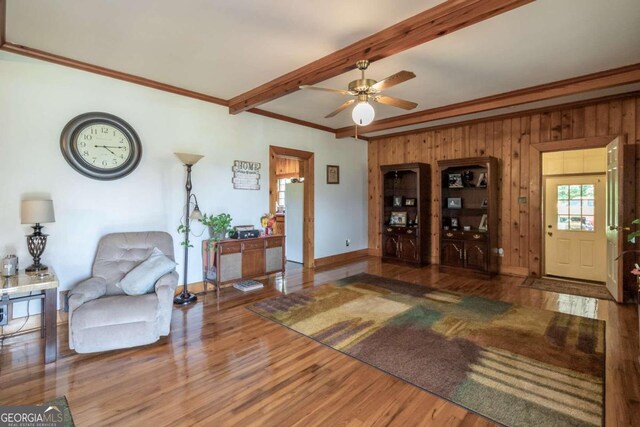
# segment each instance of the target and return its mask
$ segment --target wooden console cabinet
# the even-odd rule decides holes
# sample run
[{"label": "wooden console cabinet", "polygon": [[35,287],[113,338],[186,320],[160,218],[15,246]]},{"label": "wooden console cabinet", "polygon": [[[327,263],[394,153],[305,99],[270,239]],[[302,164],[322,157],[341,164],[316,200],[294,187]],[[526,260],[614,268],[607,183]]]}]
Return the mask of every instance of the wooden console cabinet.
[{"label": "wooden console cabinet", "polygon": [[275,235],[249,239],[230,239],[217,242],[202,241],[203,267],[203,282],[214,284],[217,290],[223,285],[278,272],[284,271],[285,261],[284,255],[285,239],[284,235]]}]

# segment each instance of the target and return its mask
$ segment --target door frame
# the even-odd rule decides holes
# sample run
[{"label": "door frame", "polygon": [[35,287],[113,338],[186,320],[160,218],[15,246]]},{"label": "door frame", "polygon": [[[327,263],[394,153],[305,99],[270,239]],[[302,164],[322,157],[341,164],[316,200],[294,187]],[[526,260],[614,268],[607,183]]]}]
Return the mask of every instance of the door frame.
[{"label": "door frame", "polygon": [[289,148],[269,145],[269,207],[268,212],[272,212],[277,201],[277,175],[276,164],[278,158],[296,159],[302,162],[304,183],[303,198],[303,266],[307,268],[314,268],[314,190],[315,186],[314,181],[314,153],[307,151]]},{"label": "door frame", "polygon": [[[529,250],[529,276],[534,277],[542,277],[542,268],[544,264],[544,229],[543,225],[545,213],[543,209],[544,205],[543,196],[542,154],[546,152],[565,151],[605,147],[616,138],[620,138],[620,145],[624,147],[626,155],[635,156],[635,146],[626,143],[626,135],[615,135],[559,140],[530,144],[530,172],[529,199],[531,204],[530,212],[539,212],[530,217],[529,229],[531,238],[531,246]],[[632,220],[635,208],[635,194],[625,194],[621,192],[624,196],[622,203],[623,216]],[[624,274],[624,293],[631,295],[635,287],[635,282],[631,274]],[[621,265],[623,270],[631,271],[633,264],[633,257],[625,256]],[[625,241],[624,250],[632,249],[633,245]],[[634,171],[622,170],[622,174],[630,174]]]}]

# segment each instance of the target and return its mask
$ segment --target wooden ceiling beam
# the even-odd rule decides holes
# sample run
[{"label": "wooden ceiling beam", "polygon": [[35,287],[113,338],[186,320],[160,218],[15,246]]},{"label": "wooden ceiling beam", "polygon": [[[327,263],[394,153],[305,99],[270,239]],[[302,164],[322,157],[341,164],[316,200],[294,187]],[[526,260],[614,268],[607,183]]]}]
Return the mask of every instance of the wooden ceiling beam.
[{"label": "wooden ceiling beam", "polygon": [[6,39],[6,0],[0,0],[0,47],[5,43]]},{"label": "wooden ceiling beam", "polygon": [[298,90],[300,85],[311,85],[342,74],[355,68],[355,62],[364,58],[373,62],[427,42],[529,3],[535,0],[448,0],[443,3],[361,40],[302,67],[246,92],[229,100],[229,110],[231,114],[240,113]]},{"label": "wooden ceiling beam", "polygon": [[[458,103],[376,121],[365,127],[358,128],[358,133],[369,133],[459,116],[487,111],[565,96],[628,84],[640,82],[640,63],[627,66],[536,86]],[[355,135],[354,126],[337,129],[336,138],[351,137]]]}]

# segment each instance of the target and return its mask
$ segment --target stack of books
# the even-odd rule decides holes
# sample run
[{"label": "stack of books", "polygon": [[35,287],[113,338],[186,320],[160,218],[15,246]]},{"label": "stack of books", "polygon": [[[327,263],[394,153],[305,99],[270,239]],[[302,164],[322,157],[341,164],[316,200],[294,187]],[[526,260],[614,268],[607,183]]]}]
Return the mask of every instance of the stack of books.
[{"label": "stack of books", "polygon": [[243,292],[247,292],[259,289],[261,289],[265,286],[262,283],[254,280],[247,280],[245,281],[239,282],[234,284],[233,287]]}]

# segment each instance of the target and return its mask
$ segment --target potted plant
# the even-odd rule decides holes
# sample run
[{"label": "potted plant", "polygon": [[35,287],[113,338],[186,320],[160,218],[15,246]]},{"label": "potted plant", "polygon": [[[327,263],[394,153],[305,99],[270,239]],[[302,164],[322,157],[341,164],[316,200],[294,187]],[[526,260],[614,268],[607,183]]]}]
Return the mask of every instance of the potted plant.
[{"label": "potted plant", "polygon": [[[635,239],[640,237],[640,230],[636,230],[632,232],[627,236],[627,240],[630,242],[635,243]],[[638,268],[638,264],[636,262],[635,267],[631,272],[633,274],[637,277],[638,283],[640,286],[640,268]],[[632,225],[640,225],[640,218],[639,218],[632,221]],[[640,251],[636,250],[631,250],[633,251],[628,251],[631,252],[637,253],[640,252]]]},{"label": "potted plant", "polygon": [[216,216],[204,214],[202,218],[199,221],[204,225],[208,227],[211,240],[216,241],[223,240],[231,229],[232,217],[226,213],[222,213]]}]

